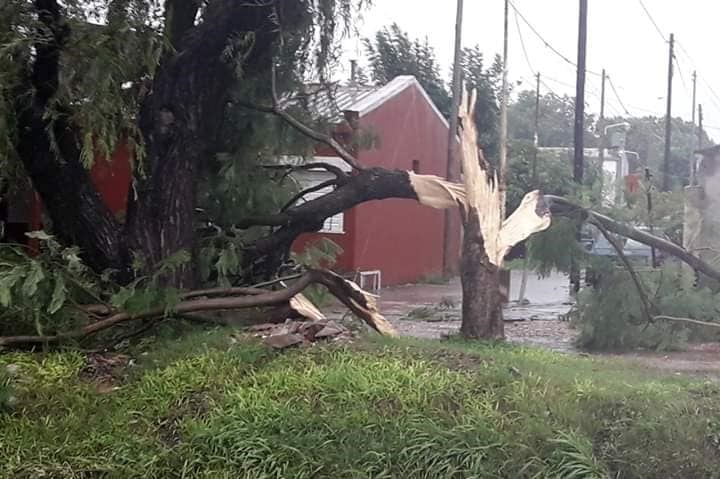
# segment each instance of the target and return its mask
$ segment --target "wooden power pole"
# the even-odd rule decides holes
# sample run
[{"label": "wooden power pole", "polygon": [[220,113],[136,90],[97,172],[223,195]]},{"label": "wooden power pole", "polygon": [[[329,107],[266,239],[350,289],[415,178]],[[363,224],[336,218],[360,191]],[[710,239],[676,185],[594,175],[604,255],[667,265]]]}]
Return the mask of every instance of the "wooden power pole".
[{"label": "wooden power pole", "polygon": [[[462,71],[461,67],[462,53],[462,32],[463,10],[463,0],[457,0],[457,10],[456,14],[453,74],[451,114],[449,124],[447,152],[447,168],[446,175],[448,180],[454,182],[460,182],[461,177],[457,138],[458,128],[459,107],[462,95]],[[444,275],[449,278],[454,273],[457,260],[456,252],[451,246],[454,231],[454,227],[460,230],[460,225],[453,222],[453,212],[446,210],[444,220],[443,263]]]},{"label": "wooden power pole", "polygon": [[[584,172],[584,117],[586,62],[587,32],[587,24],[588,4],[588,0],[579,0],[579,16],[576,89],[575,106],[574,141],[573,176],[575,182],[578,189],[582,187]],[[577,293],[580,289],[580,273],[578,265],[573,262],[570,277],[572,292]],[[580,239],[580,231],[578,228],[577,235],[578,242]]]},{"label": "wooden power pole", "polygon": [[[534,145],[531,172],[532,172],[530,190],[534,190],[538,188],[537,166],[539,143],[539,125],[540,103],[540,95],[541,75],[538,71],[536,75],[535,109],[534,116],[533,145]],[[525,295],[527,286],[529,262],[526,250],[518,297],[518,303],[522,304],[526,303]]]},{"label": "wooden power pole", "polygon": [[671,32],[669,42],[668,80],[667,105],[665,123],[665,142],[663,166],[663,182],[662,180],[663,191],[669,191],[671,183],[670,180],[670,166],[671,146],[672,124],[672,94],[673,72],[674,50],[674,35]]},{"label": "wooden power pole", "polygon": [[698,129],[697,133],[698,137],[698,149],[702,149],[703,147],[703,111],[702,104],[698,104]]},{"label": "wooden power pole", "polygon": [[693,86],[692,93],[692,121],[693,125],[695,124],[696,120],[696,110],[697,102],[696,104],[697,98],[697,73],[698,72],[694,71],[692,77]]},{"label": "wooden power pole", "polygon": [[601,86],[600,111],[599,118],[597,123],[600,136],[599,155],[599,167],[601,181],[602,183],[604,179],[603,166],[604,168],[605,151],[607,140],[605,136],[605,131],[604,127],[605,119],[605,106],[606,84],[606,70],[602,69]]},{"label": "wooden power pole", "polygon": [[508,122],[507,110],[508,102],[508,28],[509,6],[509,0],[505,0],[504,5],[504,35],[502,67],[502,89],[500,103],[500,131],[498,187],[502,200],[501,206],[504,218],[505,208],[505,201],[507,186],[507,181],[508,161],[507,156]]},{"label": "wooden power pole", "polygon": [[578,185],[582,184],[584,173],[584,117],[586,62],[587,32],[587,18],[588,0],[580,0],[579,17],[578,52],[575,109],[574,138],[574,159],[573,166],[574,180]]}]

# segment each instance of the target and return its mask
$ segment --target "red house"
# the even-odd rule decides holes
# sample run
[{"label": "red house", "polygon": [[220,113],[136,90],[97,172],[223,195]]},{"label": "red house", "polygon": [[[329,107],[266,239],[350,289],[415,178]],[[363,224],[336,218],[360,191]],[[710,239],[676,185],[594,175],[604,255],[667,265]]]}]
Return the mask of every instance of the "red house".
[{"label": "red house", "polygon": [[[338,87],[332,99],[316,106],[317,114],[334,119],[336,137],[346,138],[351,134],[367,135],[373,138],[373,147],[366,149],[356,148],[355,155],[362,166],[406,170],[445,177],[447,168],[448,123],[413,76],[399,76],[383,87],[372,87],[352,85]],[[443,270],[444,228],[444,212],[425,207],[413,200],[399,199],[367,202],[326,221],[324,228],[319,233],[305,235],[298,239],[293,249],[299,251],[320,238],[328,238],[343,248],[335,268],[342,271],[375,276],[375,281],[388,285],[416,282],[441,275]],[[333,178],[329,173],[318,171],[297,173],[296,179],[305,187]],[[459,252],[460,228],[459,219],[453,211],[451,251]],[[315,160],[347,166],[325,148],[317,148]]]}]

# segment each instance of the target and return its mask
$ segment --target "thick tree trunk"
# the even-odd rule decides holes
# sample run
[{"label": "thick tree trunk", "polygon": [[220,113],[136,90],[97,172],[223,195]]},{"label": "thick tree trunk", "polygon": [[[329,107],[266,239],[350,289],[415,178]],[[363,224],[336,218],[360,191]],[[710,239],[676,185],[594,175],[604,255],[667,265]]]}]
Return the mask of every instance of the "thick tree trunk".
[{"label": "thick tree trunk", "polygon": [[504,327],[502,307],[502,298],[500,290],[500,269],[489,261],[480,227],[478,212],[475,208],[470,208],[465,223],[465,233],[463,239],[461,271],[461,279],[463,296],[462,311],[461,336],[470,339],[486,339],[491,340],[504,338]]},{"label": "thick tree trunk", "polygon": [[[167,0],[168,22],[165,33],[171,47],[165,52],[152,82],[151,93],[143,99],[138,120],[147,155],[137,162],[130,190],[126,225],[120,225],[104,205],[80,160],[76,127],[69,122],[69,114],[57,115],[61,107],[53,105],[59,85],[60,55],[70,31],[58,0],[34,0],[41,23],[32,71],[28,72],[26,85],[32,85],[32,96],[25,90],[18,92],[19,152],[35,188],[40,195],[54,226],[53,230],[64,243],[78,245],[87,264],[97,271],[110,268],[129,273],[133,256],[141,257],[148,272],[163,260],[182,250],[192,253],[194,234],[194,212],[198,165],[217,140],[228,95],[237,79],[232,61],[244,61],[245,73],[269,72],[271,47],[279,33],[277,21],[297,22],[304,12],[303,6],[292,2],[259,5],[231,0],[215,0],[200,23],[194,23],[200,2],[185,0]],[[246,58],[229,60],[224,53],[230,38],[244,32],[254,32],[254,47]],[[183,287],[193,285],[192,269],[189,265],[166,279],[168,283]]]},{"label": "thick tree trunk", "polygon": [[35,0],[41,25],[38,35],[51,41],[39,41],[35,46],[35,58],[31,71],[27,72],[26,85],[32,85],[33,95],[28,95],[18,91],[15,108],[18,120],[18,152],[36,191],[40,194],[49,215],[55,225],[54,232],[62,242],[79,246],[87,264],[96,270],[113,269],[122,269],[127,259],[122,244],[120,227],[104,204],[91,183],[89,175],[81,163],[76,132],[69,123],[67,111],[49,111],[59,85],[59,66],[60,52],[70,32],[63,20],[59,5],[55,0]]}]

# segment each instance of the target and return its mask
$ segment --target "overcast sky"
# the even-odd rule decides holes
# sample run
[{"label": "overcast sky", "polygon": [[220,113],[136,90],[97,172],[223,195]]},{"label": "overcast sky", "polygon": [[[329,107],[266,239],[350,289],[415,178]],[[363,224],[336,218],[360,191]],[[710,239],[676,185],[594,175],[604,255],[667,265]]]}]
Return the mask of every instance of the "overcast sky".
[{"label": "overcast sky", "polygon": [[[623,104],[632,115],[664,115],[667,80],[668,46],[642,8],[640,0],[589,0],[587,67],[589,71],[598,73],[605,67]],[[720,15],[720,2],[713,0],[642,0],[666,39],[671,31],[676,37],[676,71],[674,80],[673,115],[691,120],[693,69],[698,71],[698,102],[703,104],[705,123],[712,138],[720,135],[720,122],[720,63],[715,33]],[[449,77],[453,51],[455,11],[455,0],[374,0],[376,6],[365,12],[360,36],[347,41],[345,48],[349,58],[362,56],[362,45],[359,38],[370,36],[379,29],[394,22],[415,37],[427,38],[435,48],[445,76]],[[521,18],[510,7],[509,74],[511,82],[523,82],[519,88],[534,88],[533,73],[539,71],[545,80],[543,90],[574,95],[575,69],[547,47]],[[576,62],[578,0],[511,0],[515,7],[546,41],[572,62]],[[503,0],[465,0],[463,46],[479,45],[490,62],[493,55],[502,51]],[[586,101],[590,112],[599,112],[600,77],[588,72]],[[624,108],[608,85],[606,116],[623,114]],[[523,52],[521,37],[524,42],[530,62],[530,66]]]}]

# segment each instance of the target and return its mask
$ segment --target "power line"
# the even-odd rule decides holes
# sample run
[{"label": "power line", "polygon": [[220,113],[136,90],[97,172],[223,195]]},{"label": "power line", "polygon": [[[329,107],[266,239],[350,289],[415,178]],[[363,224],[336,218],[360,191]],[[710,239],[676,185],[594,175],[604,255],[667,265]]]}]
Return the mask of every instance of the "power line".
[{"label": "power line", "polygon": [[523,53],[526,61],[531,72],[535,75],[535,71],[532,65],[527,51],[519,21],[518,12],[515,8],[515,20],[518,33]]},{"label": "power line", "polygon": [[705,87],[710,93],[709,100],[716,110],[720,112],[720,95],[718,95],[714,89],[710,84],[699,71],[698,64],[694,59],[687,49],[681,43],[676,41],[676,45],[681,53],[685,56],[686,60],[691,64],[696,71],[698,76]]},{"label": "power line", "polygon": [[[550,44],[538,31],[527,19],[519,10],[511,0],[508,2],[515,12],[538,38],[543,44],[564,61],[573,67],[577,68],[577,64],[571,60]],[[590,74],[598,76],[601,76],[601,74],[586,69],[585,71]]]},{"label": "power line", "polygon": [[667,42],[667,39],[655,20],[654,19],[645,5],[643,1],[644,0],[638,0],[640,4],[646,15],[653,25],[658,33],[660,35],[664,42]]},{"label": "power line", "polygon": [[686,81],[679,62],[676,56],[673,56],[673,59],[677,68],[678,73],[680,77],[682,86],[686,93],[689,93],[689,89],[688,89]]},{"label": "power line", "polygon": [[631,116],[632,116],[623,102],[619,95],[614,83],[610,77],[611,76],[606,76],[606,78],[612,89],[615,96],[626,115]]}]

